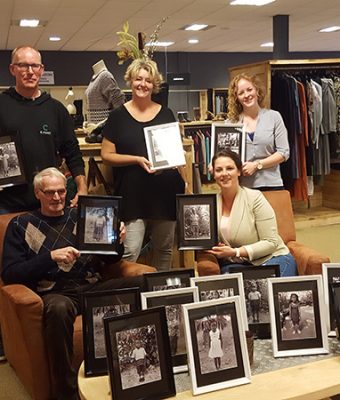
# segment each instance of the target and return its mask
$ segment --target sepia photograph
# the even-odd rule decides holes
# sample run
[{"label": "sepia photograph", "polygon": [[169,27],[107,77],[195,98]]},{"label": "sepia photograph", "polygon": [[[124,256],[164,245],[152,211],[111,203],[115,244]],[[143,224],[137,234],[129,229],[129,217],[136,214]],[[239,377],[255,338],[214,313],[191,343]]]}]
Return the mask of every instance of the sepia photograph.
[{"label": "sepia photograph", "polygon": [[218,240],[217,236],[216,209],[216,194],[200,194],[198,195],[176,195],[177,219],[177,225],[178,247],[179,250],[200,250],[210,248],[216,244]]},{"label": "sepia photograph", "polygon": [[326,310],[323,292],[322,279],[321,275],[302,276],[281,278],[268,278],[268,291],[273,351],[274,357],[280,357],[297,355],[324,354],[328,353],[328,344],[326,320]]},{"label": "sepia photograph", "polygon": [[189,370],[192,389],[194,395],[243,384],[250,383],[250,367],[241,307],[240,295],[221,299],[183,305],[183,311],[185,326],[186,341],[189,361]]},{"label": "sepia photograph", "polygon": [[24,165],[22,155],[20,143],[17,135],[4,135],[0,134],[0,188],[26,183],[24,168]]},{"label": "sepia photograph", "polygon": [[112,244],[117,239],[117,235],[118,231],[114,229],[114,209],[110,207],[111,208],[90,207],[86,207],[85,228],[85,232],[84,243],[97,243]]},{"label": "sepia photograph", "polygon": [[195,271],[191,268],[187,268],[183,269],[172,269],[168,271],[162,271],[149,273],[144,275],[144,286],[146,291],[155,291],[175,289],[181,288],[190,287],[190,278],[194,277]]},{"label": "sepia photograph", "polygon": [[83,336],[84,362],[85,376],[91,376],[107,374],[107,366],[103,317],[117,316],[141,309],[140,296],[139,288],[127,288],[125,289],[117,289],[108,291],[94,292],[86,292],[82,294],[82,314]]},{"label": "sepia photograph", "polygon": [[149,399],[160,399],[176,395],[171,359],[170,346],[165,308],[161,306],[117,316],[110,316],[104,317],[105,340],[112,399],[117,400],[134,400],[138,398]]},{"label": "sepia photograph", "polygon": [[322,272],[324,288],[324,292],[326,307],[328,311],[327,318],[327,324],[328,336],[333,337],[337,336],[335,330],[337,325],[336,320],[334,305],[332,301],[331,302],[332,296],[332,284],[340,282],[340,263],[322,263]]},{"label": "sepia photograph", "polygon": [[214,122],[212,125],[212,135],[211,160],[218,151],[229,149],[234,152],[238,154],[243,163],[245,159],[245,137],[242,124],[220,123]]}]

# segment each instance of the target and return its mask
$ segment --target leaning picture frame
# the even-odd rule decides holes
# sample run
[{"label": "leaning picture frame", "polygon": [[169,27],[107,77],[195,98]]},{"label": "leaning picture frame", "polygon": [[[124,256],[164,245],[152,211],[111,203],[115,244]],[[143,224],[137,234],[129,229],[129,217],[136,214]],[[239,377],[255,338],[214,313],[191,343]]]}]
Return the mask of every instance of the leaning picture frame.
[{"label": "leaning picture frame", "polygon": [[338,281],[339,282],[330,283],[330,304],[332,305],[334,322],[334,333],[338,340],[340,340],[340,282]]},{"label": "leaning picture frame", "polygon": [[310,275],[306,276],[273,278],[268,278],[269,307],[270,311],[272,339],[273,353],[274,357],[281,357],[302,355],[325,354],[329,353],[326,320],[326,312],[321,275]]},{"label": "leaning picture frame", "polygon": [[84,254],[118,254],[120,239],[120,211],[122,198],[119,196],[102,196],[91,195],[87,196],[79,196],[78,203],[77,241],[79,251]]},{"label": "leaning picture frame", "polygon": [[166,290],[186,287],[190,287],[190,278],[195,275],[195,270],[192,268],[183,268],[181,269],[173,269],[166,271],[161,271],[144,274],[144,285],[145,291],[153,291]]},{"label": "leaning picture frame", "polygon": [[329,337],[335,337],[336,333],[335,329],[337,325],[336,324],[336,318],[335,314],[334,305],[331,300],[332,298],[332,284],[335,283],[340,282],[340,263],[322,263],[322,273],[324,289],[325,303],[327,311],[327,329]]},{"label": "leaning picture frame", "polygon": [[279,265],[271,265],[261,266],[246,265],[242,266],[230,266],[229,270],[230,274],[241,273],[243,278],[244,295],[246,307],[247,320],[249,329],[253,333],[255,338],[264,339],[271,338],[270,317],[269,308],[268,285],[267,278],[278,277],[280,276],[280,272]]},{"label": "leaning picture frame", "polygon": [[241,307],[240,296],[234,296],[221,299],[183,305],[186,339],[189,362],[189,371],[193,395],[249,383],[251,379],[250,367]]},{"label": "leaning picture frame", "polygon": [[177,223],[178,250],[202,250],[211,248],[218,243],[217,222],[217,205],[216,194],[200,194],[186,195],[176,194],[176,201]]},{"label": "leaning picture frame", "polygon": [[18,185],[27,183],[24,162],[24,158],[20,138],[18,134],[14,132],[12,133],[6,133],[0,132],[0,189],[4,188]]},{"label": "leaning picture frame", "polygon": [[244,131],[243,124],[238,123],[218,122],[212,122],[211,147],[211,161],[215,155],[218,151],[229,149],[234,152],[237,153],[243,163],[245,160],[245,135]]},{"label": "leaning picture frame", "polygon": [[122,289],[107,290],[98,292],[84,292],[81,297],[82,305],[83,346],[84,356],[84,370],[85,376],[94,376],[103,375],[108,373],[107,366],[107,359],[105,345],[104,328],[103,317],[108,316],[116,316],[140,310],[141,309],[140,294],[139,288],[126,288]]},{"label": "leaning picture frame", "polygon": [[147,151],[148,155],[148,159],[151,163],[150,170],[159,170],[173,168],[178,166],[182,166],[186,164],[184,151],[181,136],[179,124],[178,122],[172,122],[163,124],[145,127],[144,132]]},{"label": "leaning picture frame", "polygon": [[244,291],[243,277],[242,273],[235,273],[229,274],[203,276],[190,278],[190,282],[191,286],[197,287],[198,291],[199,301],[206,301],[235,296],[240,296],[241,300],[241,308],[245,329],[248,330],[248,320],[246,310],[245,292]]},{"label": "leaning picture frame", "polygon": [[117,317],[104,317],[105,338],[111,393],[112,400],[158,399],[175,396],[176,392],[170,352],[170,347],[165,309],[164,307],[156,307],[127,314]]},{"label": "leaning picture frame", "polygon": [[176,373],[184,372],[188,370],[187,361],[187,354],[185,340],[183,314],[181,305],[191,303],[198,302],[198,294],[197,287],[187,287],[183,288],[148,292],[141,292],[141,299],[142,309],[147,309],[152,307],[163,306],[165,307],[167,322],[170,344],[170,348],[173,366],[173,372]]}]

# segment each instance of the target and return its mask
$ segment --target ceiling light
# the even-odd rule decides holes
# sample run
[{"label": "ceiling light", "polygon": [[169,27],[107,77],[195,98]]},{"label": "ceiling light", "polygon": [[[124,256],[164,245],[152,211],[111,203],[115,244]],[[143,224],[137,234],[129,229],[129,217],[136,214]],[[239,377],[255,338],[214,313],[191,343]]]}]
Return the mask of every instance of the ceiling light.
[{"label": "ceiling light", "polygon": [[247,5],[262,6],[273,2],[276,0],[234,0],[230,2],[230,5]]},{"label": "ceiling light", "polygon": [[49,40],[52,41],[56,42],[61,40],[62,39],[58,36],[51,36],[50,35]]},{"label": "ceiling light", "polygon": [[331,27],[320,29],[319,32],[325,33],[334,32],[340,30],[340,26],[331,26]]},{"label": "ceiling light", "polygon": [[197,31],[202,30],[208,27],[208,25],[204,24],[193,24],[184,28],[186,29],[184,30],[188,30]]},{"label": "ceiling light", "polygon": [[167,41],[161,42],[162,41],[158,41],[154,42],[151,43],[151,42],[146,43],[146,46],[164,47],[166,47],[170,46],[174,44],[174,42],[170,41],[165,42]]},{"label": "ceiling light", "polygon": [[196,44],[200,42],[199,41],[198,39],[190,39],[189,38],[188,43],[192,44]]},{"label": "ceiling light", "polygon": [[19,25],[22,27],[37,27],[39,24],[39,20],[35,19],[21,19]]},{"label": "ceiling light", "polygon": [[274,43],[272,42],[267,42],[263,43],[259,46],[264,47],[273,47],[274,45]]}]

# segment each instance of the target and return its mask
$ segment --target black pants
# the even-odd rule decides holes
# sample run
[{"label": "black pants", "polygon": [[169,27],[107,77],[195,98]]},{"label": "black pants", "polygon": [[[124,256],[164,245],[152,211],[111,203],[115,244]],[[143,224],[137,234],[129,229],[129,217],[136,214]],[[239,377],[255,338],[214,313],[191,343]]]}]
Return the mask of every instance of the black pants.
[{"label": "black pants", "polygon": [[58,400],[70,400],[77,399],[77,373],[72,366],[73,352],[73,325],[77,315],[81,313],[81,293],[88,291],[100,291],[130,287],[138,287],[142,288],[143,282],[143,276],[137,277],[112,279],[91,284],[79,284],[74,287],[51,293],[42,296],[44,307],[44,331],[46,347],[50,364],[55,395]]}]

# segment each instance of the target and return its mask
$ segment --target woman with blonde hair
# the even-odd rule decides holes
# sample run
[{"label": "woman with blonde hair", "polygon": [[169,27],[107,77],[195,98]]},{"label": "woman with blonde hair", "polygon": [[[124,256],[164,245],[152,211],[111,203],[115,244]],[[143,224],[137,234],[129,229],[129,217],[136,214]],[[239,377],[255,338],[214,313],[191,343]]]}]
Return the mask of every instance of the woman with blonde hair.
[{"label": "woman with blonde hair", "polygon": [[234,77],[229,85],[228,108],[228,120],[235,123],[242,122],[246,136],[246,159],[242,169],[242,185],[251,188],[255,188],[261,190],[276,190],[283,189],[283,183],[280,171],[280,164],[289,158],[289,145],[287,131],[280,113],[270,109],[264,108],[265,92],[257,76],[251,76],[243,73]]},{"label": "woman with blonde hair", "polygon": [[171,110],[153,101],[151,97],[153,93],[158,93],[163,76],[159,73],[156,63],[150,59],[136,59],[129,66],[125,74],[125,79],[132,92],[132,99],[111,112],[104,130],[101,154],[104,162],[114,167],[114,176],[115,194],[123,197],[122,208],[122,220],[126,222],[125,258],[131,261],[136,261],[140,253],[146,228],[150,232],[151,246],[153,254],[152,265],[161,270],[165,270],[171,267],[172,252],[176,219],[176,193],[184,193],[184,182],[178,170],[174,169],[163,170],[156,173],[150,169],[151,164],[147,157],[147,150],[144,135],[144,127],[174,122],[175,118]]}]

